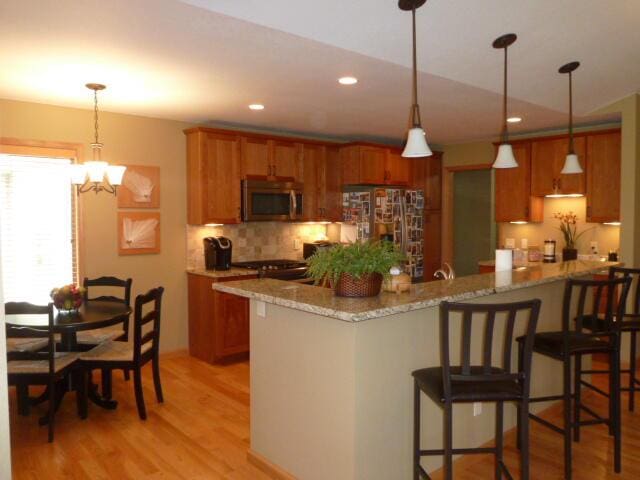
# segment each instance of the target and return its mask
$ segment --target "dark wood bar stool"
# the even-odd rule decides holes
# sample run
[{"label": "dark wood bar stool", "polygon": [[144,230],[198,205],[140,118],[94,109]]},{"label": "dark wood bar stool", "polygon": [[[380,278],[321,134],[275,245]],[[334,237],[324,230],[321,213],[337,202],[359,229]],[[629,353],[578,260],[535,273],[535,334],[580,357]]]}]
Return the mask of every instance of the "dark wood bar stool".
[{"label": "dark wood bar stool", "polygon": [[[563,400],[564,416],[562,428],[530,413],[529,417],[556,432],[564,435],[564,451],[565,479],[570,480],[572,476],[572,431],[578,441],[580,426],[599,424],[606,424],[614,438],[614,469],[618,474],[621,470],[620,380],[620,321],[623,317],[626,300],[631,282],[631,278],[611,278],[602,280],[584,279],[568,279],[565,284],[562,314],[562,331],[536,333],[534,337],[533,351],[562,362],[563,368],[563,394],[531,398],[530,403]],[[603,353],[609,355],[611,364],[610,381],[610,394],[603,393],[609,397],[609,417],[603,418],[581,402],[581,386],[585,384],[581,379],[581,361],[583,355],[590,355],[595,353]],[[604,322],[602,331],[588,333],[583,331],[583,322],[597,316],[601,310]],[[528,339],[522,336],[519,340],[519,349],[521,357],[526,361],[528,353],[526,345]],[[575,358],[574,391],[572,394],[571,357]],[[581,420],[581,410],[594,418],[587,420]],[[520,424],[522,416],[518,415],[518,428],[526,428],[524,424]],[[619,291],[619,296],[616,307],[616,296]],[[586,309],[590,303],[592,309]]]},{"label": "dark wood bar stool", "polygon": [[[422,456],[444,456],[444,478],[452,480],[453,454],[495,454],[495,479],[512,478],[503,461],[503,402],[514,402],[520,406],[521,465],[522,479],[529,480],[529,462],[528,407],[531,361],[533,341],[541,304],[539,299],[529,301],[504,304],[467,304],[443,302],[440,308],[440,325],[442,366],[413,371],[414,384],[414,480],[430,477],[420,463]],[[495,446],[487,448],[453,448],[453,425],[452,408],[454,403],[466,403],[471,402],[496,402]],[[421,390],[444,410],[444,449],[422,450],[420,446],[420,394]],[[461,365],[452,366],[450,359],[450,316],[453,312],[462,318],[462,336]],[[526,322],[524,349],[517,371],[512,371],[512,347],[516,322]],[[471,365],[471,354],[472,324],[481,324],[484,319],[484,330],[474,335],[483,337],[482,360],[480,365]],[[492,360],[495,330],[497,322],[504,326],[501,366],[497,367]]]},{"label": "dark wood bar stool", "polygon": [[[630,345],[629,368],[621,369],[620,373],[625,373],[629,375],[629,382],[627,387],[620,387],[621,391],[629,392],[628,407],[630,411],[635,411],[635,392],[640,388],[640,382],[637,378],[636,358],[637,348],[637,335],[640,331],[640,268],[611,267],[609,271],[609,278],[627,277],[632,279],[632,286],[636,283],[631,302],[632,313],[625,312],[620,329],[621,334],[626,333],[630,333]],[[595,323],[590,319],[583,319],[583,328],[593,331],[601,331],[606,328],[606,323],[602,314],[595,318]],[[598,374],[609,373],[609,370],[583,370],[581,374]]]}]

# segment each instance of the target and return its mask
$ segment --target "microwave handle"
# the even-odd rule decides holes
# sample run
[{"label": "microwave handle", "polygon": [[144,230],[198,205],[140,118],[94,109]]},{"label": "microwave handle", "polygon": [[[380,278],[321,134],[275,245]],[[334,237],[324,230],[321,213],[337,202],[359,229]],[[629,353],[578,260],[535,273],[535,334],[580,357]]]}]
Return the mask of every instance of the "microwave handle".
[{"label": "microwave handle", "polygon": [[297,206],[297,201],[296,194],[294,190],[290,190],[290,219],[293,220],[296,218]]}]

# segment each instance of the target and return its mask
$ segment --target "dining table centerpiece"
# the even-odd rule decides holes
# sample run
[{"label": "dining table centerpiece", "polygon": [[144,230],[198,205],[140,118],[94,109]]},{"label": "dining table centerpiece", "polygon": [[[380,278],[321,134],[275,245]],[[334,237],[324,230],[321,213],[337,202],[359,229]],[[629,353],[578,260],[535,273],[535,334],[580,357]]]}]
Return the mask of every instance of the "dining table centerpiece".
[{"label": "dining table centerpiece", "polygon": [[386,241],[365,241],[346,245],[338,244],[329,249],[318,250],[309,260],[308,276],[314,280],[316,285],[325,285],[328,281],[336,296],[351,297],[370,297],[377,296],[380,292],[383,279],[389,277],[391,268],[402,264],[404,256],[393,243]]},{"label": "dining table centerpiece", "polygon": [[571,211],[567,213],[556,212],[553,216],[560,222],[559,228],[563,234],[565,245],[562,251],[562,261],[576,260],[578,255],[577,244],[577,240],[586,232],[591,229],[586,229],[579,233],[577,231],[577,222],[578,218],[576,214]]},{"label": "dining table centerpiece", "polygon": [[51,289],[50,296],[54,305],[60,312],[72,313],[77,311],[83,303],[85,288],[74,284],[70,284]]}]

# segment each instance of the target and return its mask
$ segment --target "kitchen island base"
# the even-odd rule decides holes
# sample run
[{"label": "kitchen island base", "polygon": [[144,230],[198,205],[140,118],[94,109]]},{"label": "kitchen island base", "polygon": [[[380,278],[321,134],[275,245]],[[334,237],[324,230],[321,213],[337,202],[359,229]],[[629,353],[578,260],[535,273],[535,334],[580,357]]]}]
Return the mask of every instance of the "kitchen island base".
[{"label": "kitchen island base", "polygon": [[[251,450],[299,479],[412,479],[413,399],[412,370],[440,364],[439,333],[439,308],[432,307],[359,322],[338,321],[323,316],[252,299],[251,308]],[[540,298],[542,302],[538,331],[557,330],[560,325],[563,285],[560,281],[472,299],[468,302],[501,303]],[[479,416],[473,417],[473,405],[455,405],[454,440],[456,447],[476,447],[492,439],[494,435],[494,404],[484,404],[485,409]],[[532,382],[532,397],[560,393],[562,377],[556,362],[534,354]],[[422,402],[422,448],[442,448],[442,419],[441,408],[425,397]],[[515,426],[515,407],[507,403],[505,410],[505,430]],[[423,459],[423,466],[430,472],[439,468],[443,461],[438,457]],[[544,410],[549,404],[532,404],[532,411]],[[454,330],[452,339],[459,338],[459,331]]]}]

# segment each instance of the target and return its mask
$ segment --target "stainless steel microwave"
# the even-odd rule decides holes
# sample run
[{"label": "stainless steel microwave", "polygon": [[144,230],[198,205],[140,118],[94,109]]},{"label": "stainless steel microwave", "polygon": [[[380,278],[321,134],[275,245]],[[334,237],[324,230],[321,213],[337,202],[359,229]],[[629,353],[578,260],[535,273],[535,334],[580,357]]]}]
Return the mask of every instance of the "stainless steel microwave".
[{"label": "stainless steel microwave", "polygon": [[243,180],[242,185],[242,212],[244,221],[292,221],[301,220],[303,215],[303,184],[291,182],[278,182],[251,180]]}]

